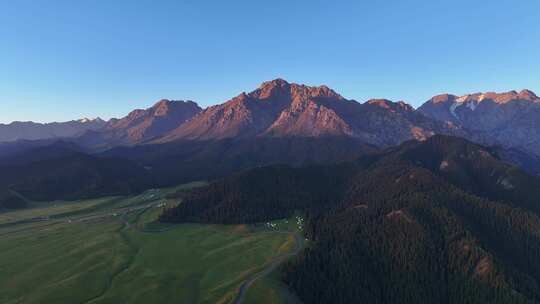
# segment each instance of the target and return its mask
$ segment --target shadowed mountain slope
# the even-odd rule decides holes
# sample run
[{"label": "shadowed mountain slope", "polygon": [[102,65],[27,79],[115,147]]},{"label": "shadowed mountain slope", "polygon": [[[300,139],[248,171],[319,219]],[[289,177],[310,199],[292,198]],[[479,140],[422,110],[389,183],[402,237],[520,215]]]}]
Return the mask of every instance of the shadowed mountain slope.
[{"label": "shadowed mountain slope", "polygon": [[18,208],[26,206],[26,201],[20,197],[35,201],[41,201],[62,200],[135,193],[152,186],[147,171],[136,163],[122,158],[107,158],[88,155],[73,149],[69,145],[58,144],[46,147],[39,147],[9,159],[0,162],[0,206],[7,208]]}]

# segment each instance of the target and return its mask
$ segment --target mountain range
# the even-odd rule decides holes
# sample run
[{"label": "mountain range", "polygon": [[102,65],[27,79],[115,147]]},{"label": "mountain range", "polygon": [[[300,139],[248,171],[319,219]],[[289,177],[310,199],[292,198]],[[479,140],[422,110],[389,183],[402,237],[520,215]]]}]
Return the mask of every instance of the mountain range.
[{"label": "mountain range", "polygon": [[0,126],[0,141],[4,142],[23,139],[31,140],[57,138],[67,139],[89,150],[104,150],[119,146],[168,143],[183,140],[201,141],[231,138],[239,139],[269,137],[350,137],[378,147],[393,146],[410,139],[423,140],[435,134],[455,135],[485,144],[501,146],[540,156],[540,99],[531,91],[499,93],[479,93],[461,96],[445,94],[433,97],[417,109],[402,101],[396,102],[383,99],[369,100],[363,103],[346,99],[326,86],[309,86],[286,82],[281,78],[263,83],[250,93],[243,93],[221,104],[202,109],[194,102],[162,100],[149,108],[134,110],[123,118],[106,121],[99,119],[46,124],[24,123],[17,122]]},{"label": "mountain range", "polygon": [[414,111],[412,107],[402,102],[396,103],[386,100],[371,100],[363,104],[344,98],[326,86],[312,87],[289,83],[281,79],[277,79],[262,84],[259,88],[248,94],[244,93],[220,105],[209,107],[184,124],[161,137],[156,142],[168,142],[180,139],[201,140],[231,138],[268,137],[351,137],[360,139],[366,143],[384,146],[397,144],[407,139],[424,139],[436,133],[457,133],[458,130],[451,129],[445,124],[434,121]]},{"label": "mountain range", "polygon": [[37,123],[28,121],[26,122],[17,121],[7,124],[0,124],[0,142],[6,142],[20,140],[39,140],[55,138],[74,137],[81,135],[86,131],[102,129],[106,124],[106,122],[99,118],[92,119],[85,118],[77,120],[65,122]]},{"label": "mountain range", "polygon": [[461,96],[447,95],[440,95],[434,97],[420,107],[418,111],[430,117],[440,121],[448,122],[466,129],[470,131],[471,139],[491,144],[497,144],[507,147],[515,148],[540,156],[540,99],[532,91],[524,90],[520,92],[512,91],[505,93],[479,93]]},{"label": "mountain range", "polygon": [[[57,176],[41,172],[39,182],[22,176],[29,176],[46,163],[61,162],[62,158],[73,160],[74,155],[87,155],[92,161],[66,162],[77,165],[81,170],[71,170],[69,179],[84,182],[76,175],[86,171],[101,168],[93,171],[110,184],[123,185],[122,177],[107,173],[105,167],[96,165],[101,161],[112,165],[109,159],[127,160],[135,170],[131,180],[132,185],[109,189],[107,193],[122,194],[146,187],[166,186],[195,179],[217,179],[245,169],[276,164],[287,164],[295,166],[350,161],[378,150],[396,146],[408,140],[425,140],[437,134],[461,137],[493,148],[504,161],[518,166],[532,174],[540,174],[540,123],[540,101],[535,94],[527,90],[519,92],[474,94],[459,97],[452,95],[440,95],[431,99],[416,110],[405,102],[375,99],[362,103],[345,98],[326,86],[307,86],[276,79],[264,83],[249,93],[243,93],[221,104],[202,109],[193,101],[160,100],[150,108],[134,110],[123,118],[104,121],[99,119],[74,121],[66,123],[34,124],[37,131],[26,137],[10,135],[15,141],[0,142],[0,188],[48,200],[97,195],[98,191],[91,191],[74,182],[61,192],[47,191],[39,185],[53,183]],[[65,126],[64,130],[45,134],[52,127]],[[0,128],[0,138],[8,138],[10,133]],[[112,177],[120,179],[113,183]]]},{"label": "mountain range", "polygon": [[104,149],[121,145],[130,145],[139,144],[167,133],[173,130],[200,112],[201,108],[197,104],[192,101],[182,101],[168,100],[164,99],[159,101],[151,107],[146,109],[138,109],[131,112],[126,116],[120,119],[111,119],[100,130],[90,130],[75,139],[75,142],[83,146],[96,149]]}]

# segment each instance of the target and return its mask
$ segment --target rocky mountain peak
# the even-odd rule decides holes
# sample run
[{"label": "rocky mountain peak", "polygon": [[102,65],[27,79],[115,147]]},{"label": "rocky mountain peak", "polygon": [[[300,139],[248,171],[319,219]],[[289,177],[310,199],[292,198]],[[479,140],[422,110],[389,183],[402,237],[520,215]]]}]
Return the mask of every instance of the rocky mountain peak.
[{"label": "rocky mountain peak", "polygon": [[401,108],[407,111],[415,111],[415,109],[409,104],[404,101],[398,101],[396,104]]},{"label": "rocky mountain peak", "polygon": [[437,95],[431,98],[428,102],[430,102],[434,104],[444,103],[445,102],[452,101],[458,98],[457,96],[449,94],[439,94],[441,95]]},{"label": "rocky mountain peak", "polygon": [[390,100],[386,99],[371,99],[366,102],[366,104],[383,108],[387,110],[394,111],[394,112],[403,111],[411,112],[415,109],[410,105],[403,101],[394,102]]},{"label": "rocky mountain peak", "polygon": [[317,86],[313,86],[299,85],[293,84],[292,93],[293,97],[300,98],[330,98],[340,100],[344,100],[344,98],[331,89],[325,85]]},{"label": "rocky mountain peak", "polygon": [[539,100],[535,93],[529,90],[523,90],[519,92],[514,90],[506,92],[500,93],[493,92],[479,93],[467,94],[462,96],[458,96],[447,94],[443,94],[435,96],[426,102],[423,106],[424,109],[429,106],[435,106],[449,103],[452,104],[454,109],[460,105],[469,104],[469,107],[472,109],[478,104],[485,101],[490,101],[496,104],[506,104],[512,101],[520,100],[531,101],[535,101]]},{"label": "rocky mountain peak", "polygon": [[166,115],[172,111],[181,110],[185,108],[195,109],[200,107],[194,102],[189,100],[185,101],[181,100],[173,100],[163,99],[154,104],[149,110],[150,114],[157,116],[162,116]]},{"label": "rocky mountain peak", "polygon": [[264,89],[281,88],[285,88],[285,89],[289,88],[291,84],[287,81],[281,78],[276,78],[276,79],[268,81],[263,82],[259,87],[259,89]]},{"label": "rocky mountain peak", "polygon": [[512,90],[511,91],[500,93],[493,92],[481,93],[472,94],[463,96],[458,98],[458,102],[471,101],[480,102],[489,100],[498,104],[505,104],[517,100],[534,101],[538,99],[534,92],[527,90],[523,90],[519,92]]},{"label": "rocky mountain peak", "polygon": [[95,123],[100,124],[105,122],[104,120],[99,117],[94,118],[90,118],[85,117],[76,121],[84,124],[85,123]]},{"label": "rocky mountain peak", "polygon": [[172,101],[167,99],[163,99],[159,101],[150,109],[154,110],[152,114],[156,116],[161,116],[166,115],[169,111],[171,106],[173,105],[174,101]]},{"label": "rocky mountain peak", "polygon": [[294,83],[290,83],[285,80],[279,78],[271,81],[263,82],[260,87],[249,95],[255,98],[264,100],[269,99],[289,99],[294,101],[310,99],[311,98],[329,98],[344,99],[340,95],[325,85],[317,86],[308,86]]},{"label": "rocky mountain peak", "polygon": [[259,88],[250,94],[254,97],[260,99],[281,98],[286,97],[287,99],[290,95],[290,90],[291,84],[284,80],[280,78],[270,81],[263,82],[259,87]]},{"label": "rocky mountain peak", "polygon": [[393,102],[387,99],[371,99],[366,102],[369,105],[373,105],[388,109],[390,109],[392,106]]},{"label": "rocky mountain peak", "polygon": [[108,121],[105,129],[100,132],[88,132],[79,137],[78,141],[81,145],[100,149],[108,146],[137,144],[149,139],[162,135],[168,132],[182,124],[196,115],[202,110],[195,102],[178,100],[161,99],[150,107],[145,109],[137,109],[132,111],[125,117],[118,119],[112,119]]},{"label": "rocky mountain peak", "polygon": [[538,96],[532,91],[527,89],[523,89],[525,90],[520,91],[518,95],[521,99],[530,100],[537,100],[538,98]]}]

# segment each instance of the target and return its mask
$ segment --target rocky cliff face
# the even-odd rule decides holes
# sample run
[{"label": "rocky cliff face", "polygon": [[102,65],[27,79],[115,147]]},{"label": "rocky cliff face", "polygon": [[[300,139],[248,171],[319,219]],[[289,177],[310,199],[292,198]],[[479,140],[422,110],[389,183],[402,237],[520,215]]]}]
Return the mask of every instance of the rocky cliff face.
[{"label": "rocky cliff face", "polygon": [[524,90],[520,92],[512,91],[504,93],[479,93],[461,96],[447,95],[435,96],[420,107],[418,111],[432,118],[471,130],[471,139],[490,144],[498,144],[510,148],[517,148],[540,156],[540,99],[532,91]]},{"label": "rocky cliff face", "polygon": [[[285,82],[285,87],[287,90],[282,96],[284,95],[289,97],[284,108],[270,126],[265,130],[264,134],[272,136],[316,136],[353,136],[354,134],[351,126],[341,114],[348,108],[353,108],[359,105],[355,102],[346,100],[341,96],[326,86],[312,87],[294,84],[290,85]],[[266,87],[272,88],[276,81],[263,84],[263,91],[269,91]]]},{"label": "rocky cliff face", "polygon": [[338,136],[353,137],[361,139],[368,143],[383,146],[393,145],[409,139],[424,139],[436,133],[455,134],[460,132],[457,128],[428,118],[418,113],[410,106],[403,102],[396,103],[386,100],[375,100],[362,104],[352,100],[347,100],[331,89],[325,86],[309,86],[289,83],[281,79],[265,82],[259,88],[248,94],[244,93],[222,104],[208,108],[192,119],[158,140],[157,142],[168,142],[182,139],[201,140],[266,136],[275,137],[315,137]]}]

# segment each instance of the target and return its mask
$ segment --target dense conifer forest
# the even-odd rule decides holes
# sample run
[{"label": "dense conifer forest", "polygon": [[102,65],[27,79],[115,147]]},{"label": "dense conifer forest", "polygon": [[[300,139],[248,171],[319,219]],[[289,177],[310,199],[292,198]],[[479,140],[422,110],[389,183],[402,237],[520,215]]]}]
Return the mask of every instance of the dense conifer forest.
[{"label": "dense conifer forest", "polygon": [[307,303],[536,303],[540,301],[540,237],[539,198],[540,180],[500,161],[495,152],[461,139],[443,136],[436,136],[425,142],[409,142],[398,147],[344,164],[295,168],[284,166],[263,167],[243,172],[183,195],[184,203],[162,214],[162,221],[226,223],[258,222],[290,216],[295,212],[302,212],[307,216],[306,236],[310,241],[308,248],[281,269],[282,279]]}]

